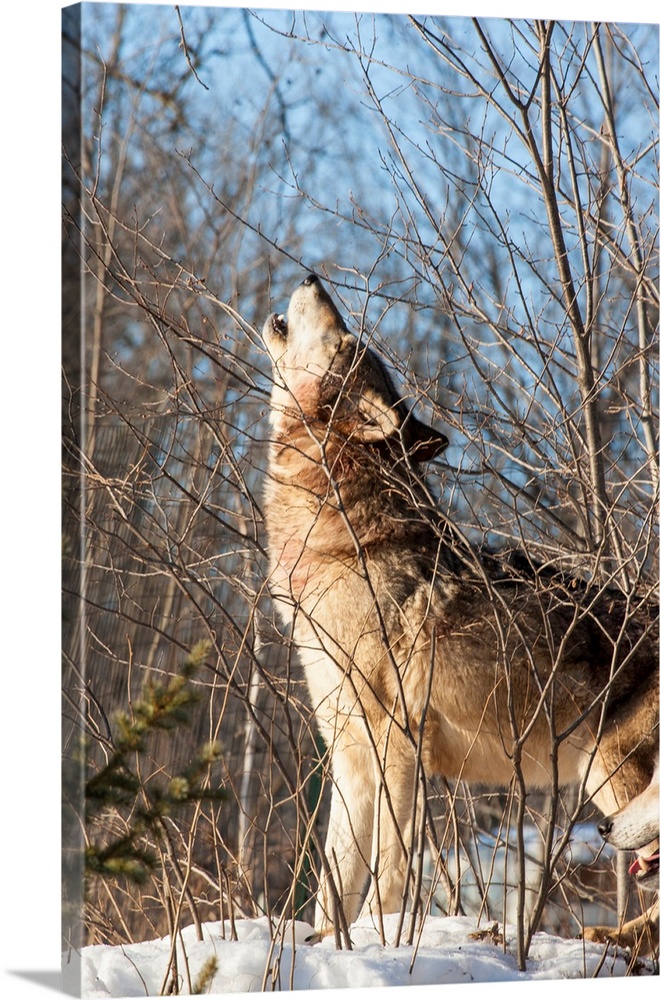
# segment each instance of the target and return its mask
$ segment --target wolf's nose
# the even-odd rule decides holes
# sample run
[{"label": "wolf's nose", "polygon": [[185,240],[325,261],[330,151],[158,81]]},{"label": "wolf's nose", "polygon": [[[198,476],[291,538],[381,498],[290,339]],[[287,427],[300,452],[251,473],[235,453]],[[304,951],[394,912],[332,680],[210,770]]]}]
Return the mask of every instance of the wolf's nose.
[{"label": "wolf's nose", "polygon": [[313,273],[309,273],[303,281],[302,284],[306,286],[310,286],[319,282],[319,278]]},{"label": "wolf's nose", "polygon": [[604,840],[606,840],[611,831],[613,826],[613,822],[611,817],[607,817],[598,824],[598,828],[599,832]]}]

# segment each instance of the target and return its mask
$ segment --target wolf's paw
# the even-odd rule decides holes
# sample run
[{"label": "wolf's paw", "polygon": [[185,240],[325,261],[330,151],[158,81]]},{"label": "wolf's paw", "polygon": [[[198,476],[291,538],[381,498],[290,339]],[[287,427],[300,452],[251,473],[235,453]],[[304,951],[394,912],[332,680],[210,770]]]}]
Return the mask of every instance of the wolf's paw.
[{"label": "wolf's paw", "polygon": [[616,929],[603,926],[594,926],[592,927],[585,927],[580,937],[585,940],[601,944],[619,944],[619,936]]},{"label": "wolf's paw", "polygon": [[305,943],[311,945],[315,945],[321,942],[327,936],[334,933],[334,928],[327,925],[315,930],[305,938]]}]

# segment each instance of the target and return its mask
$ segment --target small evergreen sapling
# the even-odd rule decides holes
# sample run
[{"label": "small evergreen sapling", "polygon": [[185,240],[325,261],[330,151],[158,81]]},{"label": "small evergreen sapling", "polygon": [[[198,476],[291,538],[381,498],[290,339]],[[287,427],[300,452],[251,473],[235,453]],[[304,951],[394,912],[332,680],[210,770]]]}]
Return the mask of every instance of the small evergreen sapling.
[{"label": "small evergreen sapling", "polygon": [[[211,779],[213,767],[220,757],[220,748],[216,742],[204,744],[183,771],[161,780],[152,775],[147,782],[141,776],[140,758],[147,750],[150,738],[158,731],[175,732],[178,728],[189,724],[191,710],[199,698],[191,682],[210,651],[210,643],[204,640],[194,646],[177,674],[164,683],[148,680],[143,687],[141,697],[129,713],[120,713],[116,718],[113,751],[105,766],[85,782],[85,820],[89,837],[85,853],[85,876],[123,877],[139,884],[143,884],[160,861],[150,846],[160,843],[165,832],[163,819],[180,813],[186,806],[204,801],[218,801],[226,797],[222,789],[215,787]],[[92,831],[99,826],[99,815],[107,809],[116,810],[124,820],[126,833],[102,841],[92,838]]]}]

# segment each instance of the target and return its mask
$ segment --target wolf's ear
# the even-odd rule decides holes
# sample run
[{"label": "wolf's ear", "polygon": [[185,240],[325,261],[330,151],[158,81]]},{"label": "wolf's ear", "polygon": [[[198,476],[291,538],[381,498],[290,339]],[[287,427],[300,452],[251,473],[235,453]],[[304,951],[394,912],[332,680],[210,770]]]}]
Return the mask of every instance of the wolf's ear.
[{"label": "wolf's ear", "polygon": [[352,436],[359,440],[367,442],[377,442],[391,437],[401,429],[402,422],[400,413],[397,406],[383,393],[371,386],[363,386],[357,401],[357,408],[361,419],[356,424]]},{"label": "wolf's ear", "polygon": [[444,435],[413,417],[406,404],[400,397],[389,373],[377,354],[369,348],[364,348],[351,335],[346,335],[340,349],[333,360],[331,367],[322,380],[319,392],[320,407],[334,408],[340,400],[336,415],[344,426],[344,432],[354,440],[374,444],[387,441],[402,448],[411,460],[418,462],[428,461],[447,448],[448,440]]},{"label": "wolf's ear", "polygon": [[448,438],[440,432],[409,415],[404,422],[402,433],[404,447],[410,458],[417,462],[426,462],[434,458],[446,449],[449,443]]},{"label": "wolf's ear", "polygon": [[420,421],[409,413],[404,402],[397,400],[393,403],[383,394],[376,389],[368,386],[362,388],[358,404],[361,420],[353,431],[352,437],[367,442],[375,442],[393,439],[399,440],[409,458],[416,462],[424,462],[429,461],[445,450],[449,443],[445,435]]}]

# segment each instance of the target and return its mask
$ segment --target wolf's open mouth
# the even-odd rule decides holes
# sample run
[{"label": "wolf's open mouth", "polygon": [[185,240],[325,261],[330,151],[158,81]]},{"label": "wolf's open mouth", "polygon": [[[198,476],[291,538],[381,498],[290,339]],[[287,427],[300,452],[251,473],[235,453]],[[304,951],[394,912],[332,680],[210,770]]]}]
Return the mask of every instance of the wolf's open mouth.
[{"label": "wolf's open mouth", "polygon": [[634,875],[641,879],[658,873],[659,867],[660,852],[656,851],[656,853],[647,858],[637,857],[629,867],[629,874]]},{"label": "wolf's open mouth", "polygon": [[272,326],[277,334],[283,337],[287,337],[288,327],[284,314],[275,314],[272,318]]}]

